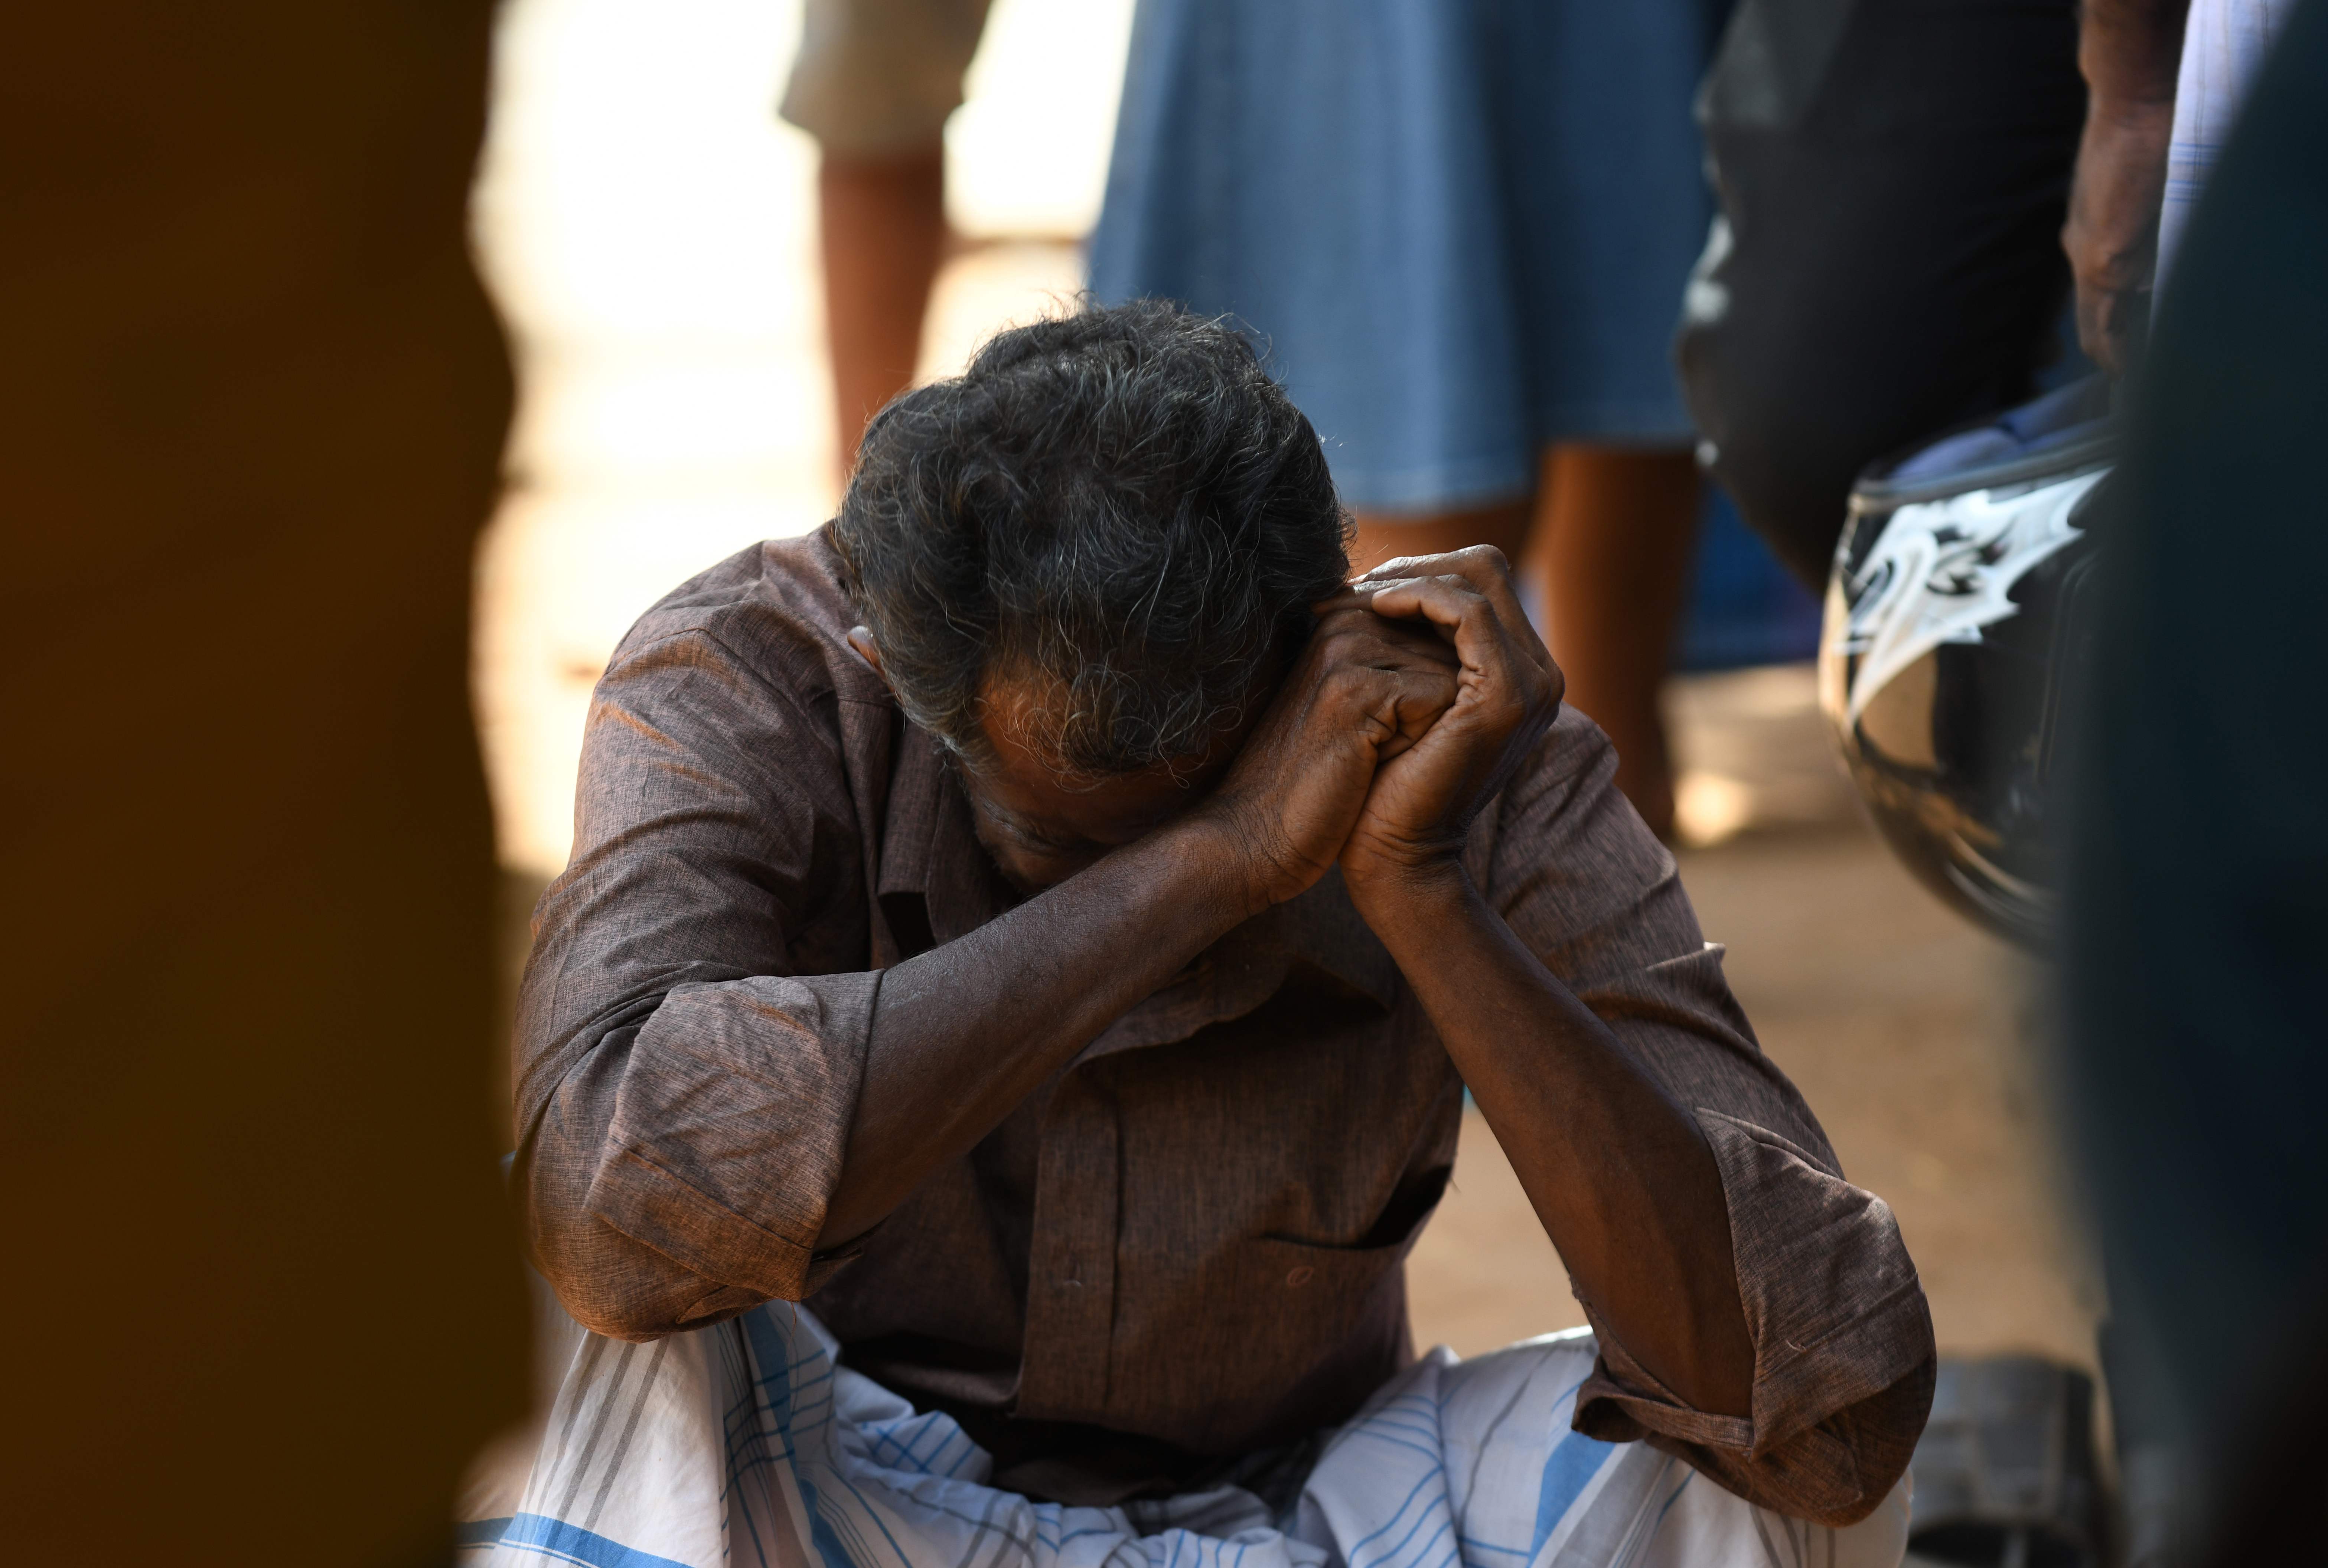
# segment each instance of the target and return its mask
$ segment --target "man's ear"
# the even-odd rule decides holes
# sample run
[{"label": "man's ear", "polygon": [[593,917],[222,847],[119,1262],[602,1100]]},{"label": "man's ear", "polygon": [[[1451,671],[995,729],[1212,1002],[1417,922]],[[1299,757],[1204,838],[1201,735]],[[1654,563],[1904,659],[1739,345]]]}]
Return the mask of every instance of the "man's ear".
[{"label": "man's ear", "polygon": [[860,624],[850,628],[846,634],[846,639],[852,650],[859,655],[886,683],[886,675],[878,649],[872,637],[868,628]]}]

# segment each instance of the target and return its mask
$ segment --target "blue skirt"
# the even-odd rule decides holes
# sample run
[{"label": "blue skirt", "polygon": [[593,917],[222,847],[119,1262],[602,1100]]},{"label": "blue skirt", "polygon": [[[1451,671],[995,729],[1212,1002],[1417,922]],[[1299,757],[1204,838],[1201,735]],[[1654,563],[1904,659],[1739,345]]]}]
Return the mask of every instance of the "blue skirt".
[{"label": "blue skirt", "polygon": [[1473,506],[1528,493],[1541,446],[1565,438],[1666,446],[1691,440],[1669,352],[1683,289],[1711,217],[1691,99],[1711,50],[1715,0],[1140,0],[1103,214],[1093,241],[1092,289],[1103,301],[1154,296],[1239,319],[1324,438],[1345,502],[1364,511],[1422,512]]}]

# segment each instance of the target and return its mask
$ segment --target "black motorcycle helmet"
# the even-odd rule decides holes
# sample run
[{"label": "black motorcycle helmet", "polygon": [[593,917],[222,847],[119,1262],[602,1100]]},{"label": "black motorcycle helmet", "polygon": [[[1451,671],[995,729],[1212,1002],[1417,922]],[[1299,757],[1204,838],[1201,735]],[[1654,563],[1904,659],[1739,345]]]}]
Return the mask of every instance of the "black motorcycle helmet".
[{"label": "black motorcycle helmet", "polygon": [[2065,700],[2090,645],[2097,544],[2091,527],[2116,452],[2106,380],[2094,376],[1870,470],[1854,487],[1826,596],[1819,656],[1819,694],[1857,788],[1891,846],[1927,887],[1984,925],[2026,946],[2046,946],[2053,925],[2057,891],[2047,833],[2056,772],[2070,749],[2064,743]]}]

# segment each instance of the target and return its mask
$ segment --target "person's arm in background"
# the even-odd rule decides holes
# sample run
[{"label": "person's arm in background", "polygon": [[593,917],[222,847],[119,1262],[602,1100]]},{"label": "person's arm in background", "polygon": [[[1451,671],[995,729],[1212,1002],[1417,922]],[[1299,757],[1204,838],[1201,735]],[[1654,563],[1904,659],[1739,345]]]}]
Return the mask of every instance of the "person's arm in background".
[{"label": "person's arm in background", "polygon": [[2148,307],[2159,211],[2164,192],[2187,0],[2086,0],[2081,14],[2079,63],[2090,94],[2062,241],[2075,278],[2077,323],[2081,347],[2113,374],[2126,371],[2128,348]]}]

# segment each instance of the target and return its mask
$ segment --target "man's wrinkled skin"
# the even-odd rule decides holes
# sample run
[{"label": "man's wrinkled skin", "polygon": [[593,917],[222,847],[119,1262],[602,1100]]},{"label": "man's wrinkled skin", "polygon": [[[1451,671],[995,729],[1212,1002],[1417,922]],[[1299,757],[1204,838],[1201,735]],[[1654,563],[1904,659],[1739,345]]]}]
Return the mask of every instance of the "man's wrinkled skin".
[{"label": "man's wrinkled skin", "polygon": [[[873,1020],[866,1080],[820,1245],[839,1245],[878,1225],[938,1164],[962,1155],[1112,1020],[1244,921],[1306,890],[1338,864],[1351,901],[1396,960],[1499,1140],[1582,1291],[1645,1368],[1699,1410],[1749,1415],[1754,1355],[1735,1282],[1726,1208],[1714,1160],[1694,1120],[1638,1068],[1610,1030],[1519,942],[1482,898],[1459,859],[1471,821],[1549,729],[1563,698],[1563,679],[1517,603],[1503,555],[1485,547],[1387,562],[1319,607],[1318,630],[1281,681],[1204,755],[1171,768],[1103,781],[1059,777],[1019,737],[1037,691],[1001,683],[984,700],[991,764],[961,771],[982,840],[1005,875],[1032,896],[1005,915],[886,972]],[[878,670],[880,654],[861,627],[850,642]]]},{"label": "man's wrinkled skin", "polygon": [[2111,374],[2123,374],[2149,312],[2159,216],[2164,188],[2186,0],[2089,0],[2081,17],[2079,62],[2090,92],[2062,242],[2074,275],[2079,346]]}]

